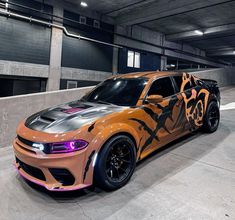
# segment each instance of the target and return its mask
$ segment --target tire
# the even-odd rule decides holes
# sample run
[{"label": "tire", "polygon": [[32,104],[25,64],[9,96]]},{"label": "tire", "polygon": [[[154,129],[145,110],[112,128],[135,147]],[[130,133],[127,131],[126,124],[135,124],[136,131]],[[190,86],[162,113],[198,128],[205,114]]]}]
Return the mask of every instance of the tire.
[{"label": "tire", "polygon": [[98,154],[97,161],[94,170],[94,184],[105,190],[110,191],[118,189],[125,185],[130,179],[134,171],[136,164],[136,150],[135,145],[131,139],[127,136],[123,135],[117,135],[112,138],[103,146],[101,150]]},{"label": "tire", "polygon": [[203,131],[207,133],[211,133],[215,132],[218,128],[220,119],[220,112],[219,107],[217,103],[218,102],[213,101],[211,102],[210,102],[207,108],[206,113],[204,117]]}]

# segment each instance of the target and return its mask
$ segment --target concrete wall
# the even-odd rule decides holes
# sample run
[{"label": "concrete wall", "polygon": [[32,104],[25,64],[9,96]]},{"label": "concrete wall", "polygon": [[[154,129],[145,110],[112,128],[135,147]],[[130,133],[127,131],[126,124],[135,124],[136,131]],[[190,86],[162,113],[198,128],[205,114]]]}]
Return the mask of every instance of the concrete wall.
[{"label": "concrete wall", "polygon": [[9,61],[4,60],[0,60],[0,75],[19,76],[31,77],[48,78],[49,72],[49,66],[47,65],[37,64],[21,62]]},{"label": "concrete wall", "polygon": [[[19,76],[29,77],[48,78],[49,74],[49,65],[36,64],[30,63],[20,62],[10,61],[0,60],[0,75]],[[83,80],[98,81],[102,81],[111,76],[112,76],[112,72],[105,72],[92,70],[62,67],[61,70],[61,75],[59,79]]]},{"label": "concrete wall", "polygon": [[74,68],[62,67],[62,72],[61,79],[81,80],[98,81],[102,81],[106,79],[111,76],[112,76],[112,72],[107,72],[91,70],[83,69]]},{"label": "concrete wall", "polygon": [[86,87],[82,88],[69,90],[57,91],[41,93],[26,95],[17,96],[4,98],[0,98],[0,147],[9,146],[14,138],[16,134],[15,135],[16,128],[19,122],[23,119],[29,116],[34,113],[46,108],[60,104],[78,99],[94,87]]},{"label": "concrete wall", "polygon": [[221,88],[223,86],[228,86],[234,84],[235,84],[235,68],[229,67],[225,68],[223,68],[213,69],[205,70],[201,71],[191,72],[192,74],[201,78],[210,79],[216,80]]}]

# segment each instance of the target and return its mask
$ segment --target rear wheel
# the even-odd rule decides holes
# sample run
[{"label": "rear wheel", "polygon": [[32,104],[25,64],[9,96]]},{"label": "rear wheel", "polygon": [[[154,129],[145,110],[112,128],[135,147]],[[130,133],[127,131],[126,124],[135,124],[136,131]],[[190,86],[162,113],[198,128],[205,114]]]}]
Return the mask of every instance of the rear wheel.
[{"label": "rear wheel", "polygon": [[94,180],[97,185],[102,188],[106,190],[115,190],[123,186],[128,182],[132,175],[134,171],[136,163],[136,153],[135,146],[132,140],[127,136],[123,135],[119,135],[110,139],[103,147],[98,155],[97,161],[94,172]]},{"label": "rear wheel", "polygon": [[220,112],[219,107],[217,103],[218,102],[213,101],[211,102],[210,102],[207,108],[206,115],[205,113],[204,119],[203,130],[208,133],[211,133],[216,131],[219,125],[220,117]]}]

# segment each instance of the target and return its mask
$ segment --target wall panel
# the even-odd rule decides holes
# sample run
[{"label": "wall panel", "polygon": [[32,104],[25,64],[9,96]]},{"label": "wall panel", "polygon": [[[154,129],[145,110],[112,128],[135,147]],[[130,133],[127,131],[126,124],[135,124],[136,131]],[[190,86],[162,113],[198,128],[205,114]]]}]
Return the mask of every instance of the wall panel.
[{"label": "wall panel", "polygon": [[5,60],[23,62],[41,64],[49,64],[50,51],[50,47],[51,29],[41,26],[27,22],[1,16],[0,17],[0,60]]}]

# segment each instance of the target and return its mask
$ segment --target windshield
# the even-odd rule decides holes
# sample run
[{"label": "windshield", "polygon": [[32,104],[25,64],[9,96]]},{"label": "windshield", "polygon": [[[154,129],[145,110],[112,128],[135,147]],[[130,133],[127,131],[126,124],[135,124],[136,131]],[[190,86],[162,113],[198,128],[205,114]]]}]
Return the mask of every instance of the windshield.
[{"label": "windshield", "polygon": [[135,106],[147,82],[147,79],[143,78],[112,78],[114,79],[109,79],[100,84],[93,90],[81,99],[82,100],[89,102],[94,102],[108,104],[113,104],[121,106]]}]

